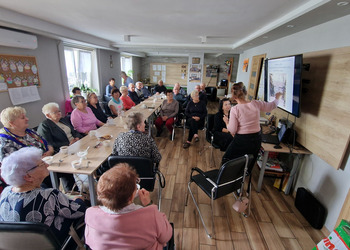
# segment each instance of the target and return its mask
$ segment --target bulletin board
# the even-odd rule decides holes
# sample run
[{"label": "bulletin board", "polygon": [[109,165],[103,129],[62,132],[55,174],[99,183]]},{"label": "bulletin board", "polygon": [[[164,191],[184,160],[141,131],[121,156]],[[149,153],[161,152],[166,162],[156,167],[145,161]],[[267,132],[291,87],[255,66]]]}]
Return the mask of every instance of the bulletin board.
[{"label": "bulletin board", "polygon": [[37,63],[35,56],[29,56],[7,55],[0,55],[0,91],[6,91],[10,88],[14,88],[30,86],[40,86],[40,82]]},{"label": "bulletin board", "polygon": [[[303,54],[303,64],[309,64],[309,70],[302,71],[302,85],[303,91],[301,97],[301,114],[300,118],[296,119],[295,128],[298,134],[298,142],[330,165],[337,169],[344,167],[349,156],[350,126],[350,100],[349,96],[350,90],[350,73],[349,69],[350,61],[350,47],[333,49],[307,53]],[[279,109],[275,109],[272,113],[276,115],[278,118],[287,117],[286,113]],[[294,122],[294,117],[288,119]]]},{"label": "bulletin board", "polygon": [[187,82],[188,64],[165,63],[164,63],[151,63],[150,66],[150,82],[153,84],[157,84],[158,80],[163,80],[164,84],[169,85],[175,85],[173,84],[178,83],[182,86],[187,86]]}]

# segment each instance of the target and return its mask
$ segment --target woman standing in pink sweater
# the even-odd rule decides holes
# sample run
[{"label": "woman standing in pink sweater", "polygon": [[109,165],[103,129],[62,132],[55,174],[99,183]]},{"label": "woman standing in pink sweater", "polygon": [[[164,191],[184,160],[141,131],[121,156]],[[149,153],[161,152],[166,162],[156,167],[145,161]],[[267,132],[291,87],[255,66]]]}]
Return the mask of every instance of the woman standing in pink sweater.
[{"label": "woman standing in pink sweater", "polygon": [[[98,199],[101,204],[100,206],[90,207],[86,212],[85,221],[86,225],[85,232],[85,236],[86,242],[91,249],[105,250],[114,249],[157,249],[161,250],[172,237],[172,228],[167,219],[165,214],[158,211],[157,206],[153,205],[148,191],[144,189],[138,190],[137,183],[138,177],[135,170],[125,163],[120,163],[115,166],[103,174],[99,180],[97,187],[97,193]],[[138,195],[143,206],[134,204],[133,200]]]},{"label": "woman standing in pink sweater", "polygon": [[277,107],[279,98],[283,94],[277,93],[273,102],[267,102],[255,100],[247,101],[246,98],[247,92],[243,83],[239,82],[234,84],[232,88],[232,99],[236,101],[238,104],[230,109],[230,118],[224,117],[227,128],[234,137],[227,149],[222,159],[222,164],[232,159],[237,158],[246,154],[253,154],[254,159],[248,168],[249,172],[250,173],[254,165],[260,149],[261,145],[260,122],[259,124],[260,116],[260,111],[269,112]]}]

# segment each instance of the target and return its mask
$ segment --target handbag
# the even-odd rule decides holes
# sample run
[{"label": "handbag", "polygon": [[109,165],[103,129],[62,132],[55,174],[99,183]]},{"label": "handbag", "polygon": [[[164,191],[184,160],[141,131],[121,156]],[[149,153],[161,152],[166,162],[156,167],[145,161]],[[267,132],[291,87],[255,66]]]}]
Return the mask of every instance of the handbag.
[{"label": "handbag", "polygon": [[247,208],[249,203],[249,199],[246,197],[244,197],[240,196],[232,206],[234,210],[240,213],[243,213]]}]

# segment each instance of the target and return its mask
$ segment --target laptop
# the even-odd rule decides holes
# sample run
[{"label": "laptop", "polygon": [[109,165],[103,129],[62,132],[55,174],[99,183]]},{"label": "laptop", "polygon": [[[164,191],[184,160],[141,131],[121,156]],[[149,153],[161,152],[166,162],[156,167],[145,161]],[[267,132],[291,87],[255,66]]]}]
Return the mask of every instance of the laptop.
[{"label": "laptop", "polygon": [[286,125],[284,124],[283,123],[279,131],[278,135],[264,134],[262,134],[262,142],[267,143],[274,144],[276,145],[281,144],[280,143],[284,136],[287,129]]}]

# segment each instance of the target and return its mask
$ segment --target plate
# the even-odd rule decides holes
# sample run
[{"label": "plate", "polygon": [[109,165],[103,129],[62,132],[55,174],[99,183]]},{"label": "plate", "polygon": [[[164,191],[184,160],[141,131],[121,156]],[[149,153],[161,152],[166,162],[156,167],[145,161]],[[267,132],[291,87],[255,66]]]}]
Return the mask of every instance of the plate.
[{"label": "plate", "polygon": [[103,135],[105,136],[100,136],[99,139],[104,140],[110,140],[114,137],[111,135]]}]

